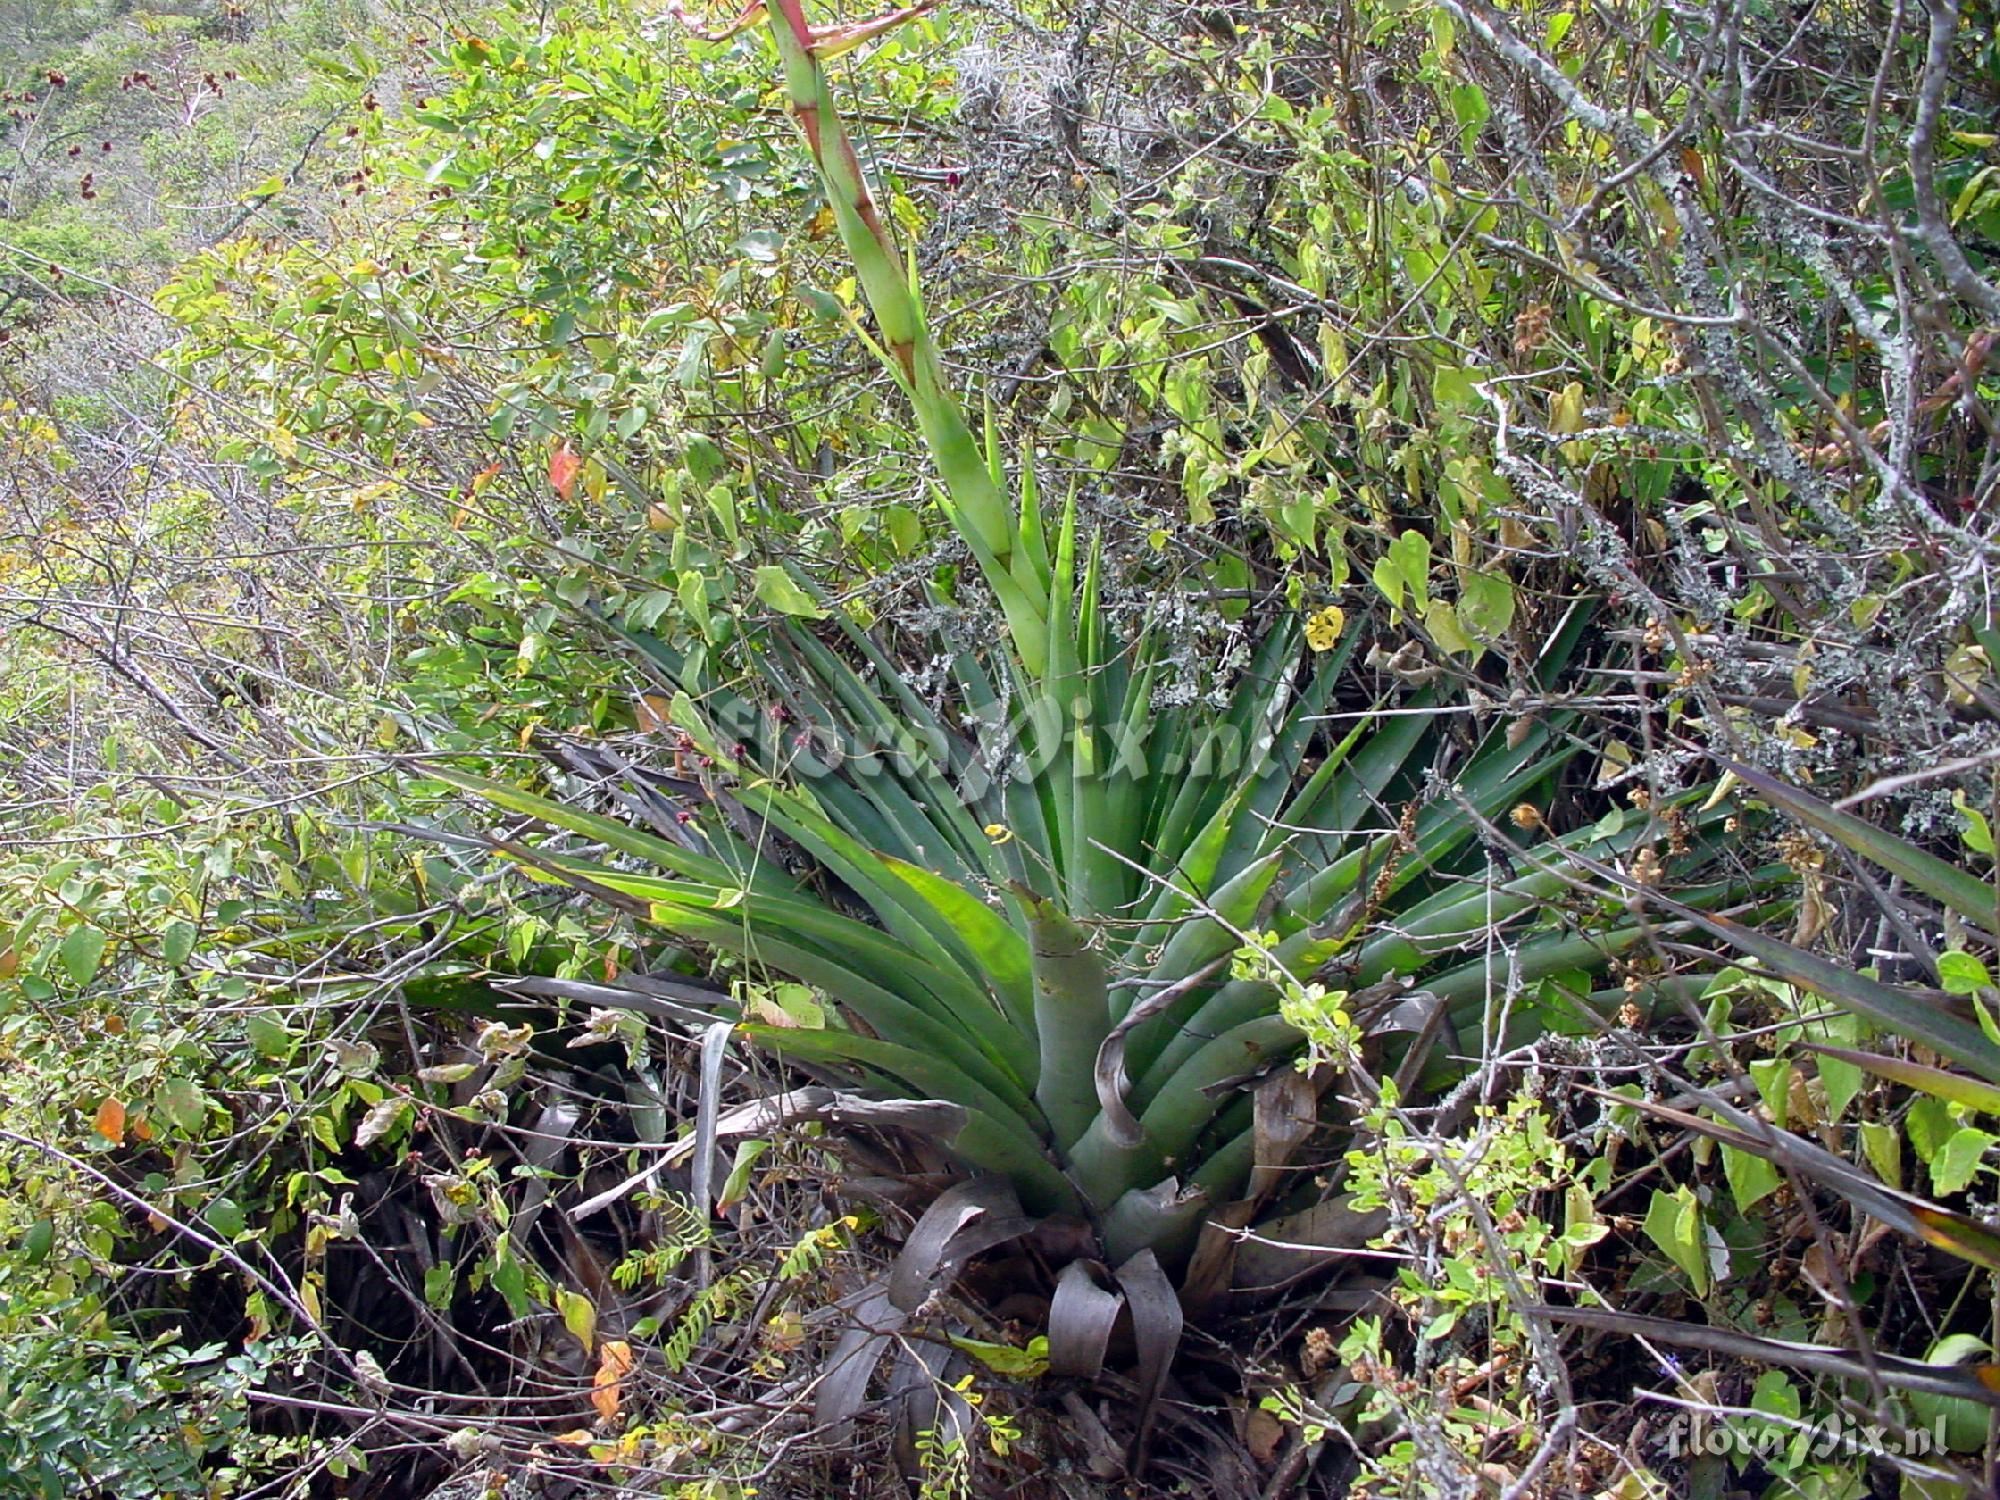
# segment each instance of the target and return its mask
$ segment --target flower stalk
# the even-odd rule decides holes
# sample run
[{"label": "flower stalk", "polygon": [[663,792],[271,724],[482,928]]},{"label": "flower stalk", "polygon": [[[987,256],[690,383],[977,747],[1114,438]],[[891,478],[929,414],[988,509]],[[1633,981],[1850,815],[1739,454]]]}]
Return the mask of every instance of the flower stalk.
[{"label": "flower stalk", "polygon": [[1034,544],[1041,537],[1037,519],[1019,521],[1002,481],[997,449],[990,441],[983,449],[948,381],[907,263],[876,204],[856,152],[835,105],[822,57],[849,47],[856,35],[875,36],[926,8],[920,5],[854,28],[821,34],[807,23],[801,0],[774,0],[768,10],[769,28],[779,51],[790,108],[802,131],[876,327],[879,352],[911,398],[921,434],[942,481],[945,516],[973,551],[990,586],[994,589],[1024,660],[1038,668],[1047,660],[1048,622],[1040,602],[1047,593],[1049,561]]}]

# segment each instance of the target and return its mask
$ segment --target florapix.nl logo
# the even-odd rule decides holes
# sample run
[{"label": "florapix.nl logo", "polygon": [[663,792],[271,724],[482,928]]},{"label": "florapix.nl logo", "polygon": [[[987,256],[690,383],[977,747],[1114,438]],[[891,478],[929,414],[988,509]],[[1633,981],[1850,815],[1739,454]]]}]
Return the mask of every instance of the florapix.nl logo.
[{"label": "florapix.nl logo", "polygon": [[1711,1456],[1798,1462],[1844,1455],[1859,1455],[1921,1458],[1944,1454],[1946,1447],[1946,1417],[1941,1414],[1928,1426],[1905,1426],[1863,1422],[1838,1413],[1808,1421],[1778,1418],[1762,1413],[1746,1413],[1726,1419],[1710,1413],[1682,1411],[1668,1422],[1661,1436],[1667,1457],[1681,1459]]}]

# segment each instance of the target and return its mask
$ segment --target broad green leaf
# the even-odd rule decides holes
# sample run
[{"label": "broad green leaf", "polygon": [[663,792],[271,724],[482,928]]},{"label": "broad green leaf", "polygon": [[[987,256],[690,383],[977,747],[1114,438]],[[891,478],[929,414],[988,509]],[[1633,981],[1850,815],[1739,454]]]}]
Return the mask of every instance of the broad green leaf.
[{"label": "broad green leaf", "polygon": [[1905,1118],[1905,1128],[1910,1142],[1919,1160],[1929,1165],[1958,1126],[1943,1100],[1932,1096],[1914,1100]]},{"label": "broad green leaf", "polygon": [[1484,91],[1475,84],[1467,83],[1452,86],[1448,93],[1454,116],[1461,128],[1461,139],[1464,149],[1469,152],[1473,149],[1473,143],[1489,116],[1490,112]]},{"label": "broad green leaf", "polygon": [[1975,995],[1992,986],[1992,977],[1985,964],[1977,957],[1961,950],[1952,950],[1938,956],[1937,965],[1940,985],[1948,993],[1962,995]]},{"label": "broad green leaf", "polygon": [[280,1019],[267,1010],[251,1013],[245,1020],[246,1039],[259,1054],[268,1059],[281,1061],[290,1057],[296,1049],[298,1041]]},{"label": "broad green leaf", "polygon": [[191,955],[198,931],[193,924],[184,920],[176,919],[168,923],[162,930],[160,939],[162,955],[168,966],[178,967],[186,962]]},{"label": "broad green leaf", "polygon": [[755,995],[760,1018],[773,1024],[816,1029],[826,1026],[826,1013],[809,986],[793,983],[777,983]]},{"label": "broad green leaf", "polygon": [[1797,1418],[1802,1410],[1800,1398],[1796,1386],[1782,1371],[1767,1370],[1759,1376],[1753,1389],[1750,1404],[1752,1410],[1781,1417]]},{"label": "broad green leaf", "polygon": [[1969,850],[1989,856],[1995,855],[1995,839],[1988,820],[1980,810],[1971,806],[1962,790],[1953,793],[1953,805],[1961,816],[1963,841]]},{"label": "broad green leaf", "polygon": [[1961,1192],[1969,1185],[1991,1147],[2000,1141],[2000,1136],[1969,1126],[1963,1126],[1954,1131],[1934,1154],[1929,1163],[1933,1190],[1942,1196]]},{"label": "broad green leaf", "polygon": [[[1851,1059],[1834,1052],[1820,1050],[1815,1053],[1818,1060],[1818,1075],[1825,1093],[1827,1118],[1837,1121],[1841,1119],[1865,1082],[1865,1071]],[[1827,1044],[1850,1043],[1858,1039],[1862,1030],[1861,1022],[1850,1013],[1818,1021],[1809,1029],[1814,1036],[1825,1038]],[[1815,1043],[1807,1040],[1803,1045],[1813,1049]]]},{"label": "broad green leaf", "polygon": [[54,1222],[46,1217],[35,1221],[24,1233],[19,1243],[20,1253],[29,1264],[40,1264],[47,1260],[53,1248],[55,1236]]},{"label": "broad green leaf", "polygon": [[1566,384],[1563,389],[1550,399],[1549,430],[1558,434],[1571,434],[1582,430],[1585,422],[1585,392],[1581,383],[1572,381]]},{"label": "broad green leaf", "polygon": [[1788,1128],[1791,1106],[1791,1089],[1794,1067],[1791,1058],[1753,1059],[1748,1065],[1750,1076],[1775,1125],[1780,1129]]},{"label": "broad green leaf", "polygon": [[1481,643],[1462,628],[1458,611],[1446,600],[1439,599],[1431,602],[1422,612],[1422,621],[1426,631],[1441,650],[1452,655],[1476,655],[1481,649]]},{"label": "broad green leaf", "polygon": [[335,1037],[328,1039],[325,1045],[337,1068],[351,1078],[364,1079],[373,1075],[380,1063],[379,1049],[371,1042],[353,1042],[343,1038]]},{"label": "broad green leaf", "polygon": [[1479,394],[1472,374],[1461,367],[1441,364],[1434,369],[1432,377],[1432,397],[1434,404],[1442,410],[1452,412],[1477,410],[1486,404]]},{"label": "broad green leaf", "polygon": [[534,1304],[529,1295],[526,1271],[503,1234],[496,1247],[490,1277],[492,1286],[501,1293],[511,1313],[517,1317],[525,1317],[534,1311]]},{"label": "broad green leaf", "polygon": [[[1924,1429],[1935,1429],[1940,1417],[1944,1420],[1945,1448],[1956,1453],[1976,1453],[1986,1446],[1989,1429],[1989,1409],[1973,1400],[1917,1390],[1907,1396],[1916,1419]],[[1947,1366],[1981,1365],[1982,1373],[1991,1367],[1980,1363],[1990,1357],[1991,1345],[1974,1334],[1958,1333],[1941,1338],[1925,1356],[1928,1363]],[[1955,1500],[1966,1493],[1962,1485],[1936,1491],[1940,1500],[1948,1494]]]},{"label": "broad green leaf", "polygon": [[1431,544],[1427,537],[1413,530],[1405,530],[1375,563],[1372,573],[1373,580],[1395,611],[1407,609],[1421,616],[1430,604],[1429,583]]},{"label": "broad green leaf", "polygon": [[1670,1193],[1662,1189],[1654,1189],[1643,1226],[1646,1233],[1687,1277],[1698,1296],[1705,1297],[1711,1285],[1711,1274],[1699,1205],[1691,1188],[1684,1185]]},{"label": "broad green leaf", "polygon": [[1557,1268],[1570,1276],[1577,1273],[1589,1248],[1609,1235],[1610,1227],[1598,1213],[1588,1186],[1579,1181],[1569,1185],[1564,1194],[1564,1230],[1560,1246],[1560,1262]]},{"label": "broad green leaf", "polygon": [[1490,644],[1504,636],[1512,623],[1515,611],[1515,594],[1511,583],[1505,575],[1496,571],[1469,571],[1462,574],[1457,609],[1458,618],[1466,633],[1484,643]]},{"label": "broad green leaf", "polygon": [[759,1139],[750,1139],[739,1142],[729,1171],[716,1195],[716,1213],[726,1216],[745,1196],[755,1164],[770,1150],[771,1142]]},{"label": "broad green leaf", "polygon": [[309,1130],[316,1141],[329,1152],[337,1155],[345,1149],[344,1143],[340,1140],[335,1131],[332,1119],[324,1111],[310,1115],[308,1123]]},{"label": "broad green leaf", "polygon": [[204,1222],[225,1242],[233,1242],[246,1228],[246,1217],[242,1208],[231,1198],[223,1196],[210,1201],[203,1213]]},{"label": "broad green leaf", "polygon": [[1864,1153],[1877,1175],[1892,1189],[1900,1187],[1903,1179],[1902,1166],[1902,1132],[1893,1121],[1864,1121],[1858,1126]]},{"label": "broad green leaf", "polygon": [[1780,1186],[1783,1178],[1777,1168],[1764,1157],[1725,1144],[1720,1147],[1726,1179],[1739,1212],[1746,1213]]},{"label": "broad green leaf", "polygon": [[813,619],[826,618],[826,612],[795,582],[781,565],[771,564],[758,566],[754,572],[754,589],[757,597],[772,608],[791,616]]},{"label": "broad green leaf", "polygon": [[88,985],[97,973],[108,942],[107,934],[98,928],[88,925],[75,927],[65,936],[58,948],[58,957],[71,982],[79,987]]},{"label": "broad green leaf", "polygon": [[209,1101],[198,1086],[186,1078],[172,1077],[160,1084],[153,1094],[153,1101],[167,1121],[185,1134],[193,1135],[200,1131],[206,1120]]},{"label": "broad green leaf", "polygon": [[1025,1347],[989,1342],[958,1336],[951,1336],[951,1344],[976,1359],[995,1374],[1007,1379],[1036,1380],[1047,1372],[1049,1365],[1049,1341],[1046,1335],[1036,1335]]}]

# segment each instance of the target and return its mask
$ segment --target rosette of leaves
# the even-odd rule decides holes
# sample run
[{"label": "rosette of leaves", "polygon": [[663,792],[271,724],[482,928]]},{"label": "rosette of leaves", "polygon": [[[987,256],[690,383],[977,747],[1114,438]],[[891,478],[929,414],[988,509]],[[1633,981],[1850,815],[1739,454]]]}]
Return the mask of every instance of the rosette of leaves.
[{"label": "rosette of leaves", "polygon": [[[1639,937],[1636,928],[1510,934],[1543,919],[1564,887],[1557,867],[1491,880],[1476,830],[1547,785],[1576,746],[1555,718],[1500,729],[1433,783],[1442,743],[1424,695],[1388,714],[1328,718],[1356,640],[1304,642],[1293,619],[1267,632],[1223,697],[1167,705],[1156,692],[1169,647],[1148,621],[1124,640],[1102,598],[1100,552],[1079,542],[1073,501],[1051,535],[1028,461],[1015,503],[992,424],[981,444],[949,386],[911,273],[874,201],[820,61],[912,15],[815,30],[795,0],[768,11],[789,98],[876,325],[864,337],[907,393],[939,477],[938,506],[970,551],[1005,620],[1001,642],[984,653],[930,644],[951,665],[953,707],[943,710],[914,691],[879,645],[774,565],[761,570],[758,594],[784,617],[740,647],[748,673],[727,687],[656,641],[642,641],[679,691],[670,716],[706,769],[646,831],[509,787],[457,777],[498,805],[592,839],[657,874],[547,849],[531,856],[544,871],[625,904],[656,927],[813,986],[836,1004],[825,1027],[743,1025],[744,1033],[877,1094],[954,1101],[966,1116],[951,1145],[964,1164],[1007,1180],[1029,1210],[1085,1215],[1113,1258],[1184,1255],[1206,1204],[1238,1199],[1259,1153],[1251,1103],[1237,1083],[1290,1062],[1315,1018],[1360,1027],[1342,999],[1386,997],[1419,976],[1438,1016],[1469,1021],[1498,981],[1488,962],[1503,940],[1515,982],[1594,967]],[[1579,835],[1606,859],[1659,839],[1661,825],[1642,820],[1616,833]],[[1548,641],[1539,670],[1552,680],[1582,632],[1580,612]],[[839,884],[801,883],[792,850]]]},{"label": "rosette of leaves", "polygon": [[[1565,921],[1559,847],[1616,862],[1666,839],[1666,823],[1635,817],[1545,846],[1535,868],[1508,874],[1490,863],[1479,827],[1545,795],[1575,746],[1561,717],[1500,723],[1441,778],[1445,740],[1428,696],[1337,714],[1336,691],[1358,679],[1351,640],[1314,654],[1289,620],[1268,631],[1222,697],[1165,703],[1155,693],[1168,647],[1157,629],[1120,640],[1102,602],[1097,555],[1080,561],[1072,511],[1051,544],[1031,518],[1013,542],[1048,572],[1046,653],[1032,661],[1009,640],[984,653],[929,643],[951,665],[950,708],[917,694],[874,638],[845,621],[776,620],[747,640],[748,676],[727,686],[656,639],[637,638],[677,687],[670,712],[691,774],[623,780],[647,828],[501,783],[440,769],[443,778],[620,857],[509,843],[526,865],[622,905],[655,929],[811,987],[832,1004],[820,1026],[742,1017],[741,1034],[875,1096],[947,1100],[965,1111],[951,1148],[968,1167],[1006,1178],[1029,1211],[1085,1216],[1115,1262],[1150,1248],[1168,1262],[1185,1254],[1207,1205],[1240,1200],[1259,1151],[1246,1082],[1292,1062],[1317,1024],[1350,1024],[1355,1036],[1428,1017],[1477,1037],[1490,993],[1526,985],[1520,1025],[1550,1025],[1532,1001],[1537,981],[1596,968],[1640,938],[1634,924]],[[1556,672],[1581,628],[1575,621],[1548,646],[1542,669]]]},{"label": "rosette of leaves", "polygon": [[[1427,1045],[1433,1064],[1554,1028],[1589,1032],[1586,975],[1644,938],[1622,905],[1568,907],[1565,854],[1677,876],[1699,857],[1700,814],[1670,804],[1538,843],[1535,860],[1501,864],[1488,841],[1514,807],[1545,800],[1580,741],[1563,715],[1497,721],[1483,738],[1456,740],[1429,689],[1411,694],[1391,677],[1380,699],[1347,709],[1365,676],[1351,639],[1311,652],[1295,619],[1269,629],[1221,693],[1165,702],[1155,692],[1171,651],[1166,635],[1143,624],[1125,640],[1102,600],[1099,555],[1080,557],[1073,509],[1046,539],[1030,508],[1013,546],[1048,571],[1046,648],[1033,660],[1006,634],[982,651],[921,642],[951,664],[942,704],[918,693],[878,641],[847,620],[777,617],[740,640],[749,667],[730,683],[656,639],[636,638],[673,686],[666,704],[682,774],[634,769],[603,746],[571,746],[563,760],[599,779],[556,796],[439,767],[435,774],[559,836],[499,842],[526,871],[605,900],[684,949],[732,956],[747,973],[808,985],[820,1003],[781,1015],[716,994],[711,1006],[747,1038],[855,1098],[950,1106],[926,1115],[970,1180],[933,1204],[820,1397],[823,1421],[857,1410],[875,1354],[964,1258],[1055,1217],[1082,1221],[1087,1256],[1063,1268],[1048,1334],[1052,1370],[1094,1374],[1122,1303],[1142,1331],[1142,1384],[1163,1379],[1182,1316],[1169,1279],[1207,1241],[1223,1259],[1204,1273],[1226,1285],[1230,1228],[1307,1206],[1319,1191],[1284,1167],[1312,1132],[1326,1070],[1294,1071],[1308,1040],[1394,1063],[1408,1085]],[[1583,631],[1579,617],[1548,643],[1540,669],[1553,677]],[[593,988],[593,1004],[614,1003],[615,982]],[[1491,1032],[1504,994],[1512,1031]],[[617,793],[630,817],[594,810]]]}]

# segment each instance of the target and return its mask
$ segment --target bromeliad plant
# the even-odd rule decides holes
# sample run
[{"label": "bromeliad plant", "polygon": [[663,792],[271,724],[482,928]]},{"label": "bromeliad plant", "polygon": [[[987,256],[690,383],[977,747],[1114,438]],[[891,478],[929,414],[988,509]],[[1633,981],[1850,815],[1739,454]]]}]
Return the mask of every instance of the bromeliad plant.
[{"label": "bromeliad plant", "polygon": [[[1531,873],[1494,875],[1480,829],[1545,791],[1575,747],[1560,716],[1514,720],[1464,754],[1442,735],[1427,692],[1352,714],[1333,713],[1355,649],[1327,616],[1271,627],[1218,702],[1161,695],[1172,644],[1149,618],[1121,630],[1106,599],[1101,551],[1080,536],[1074,501],[1047,527],[1030,460],[1020,464],[1016,511],[996,434],[977,438],[948,387],[910,275],[874,205],[830,97],[819,54],[874,30],[814,32],[794,0],[781,0],[771,18],[789,93],[875,319],[871,342],[908,393],[943,486],[938,501],[998,602],[1007,631],[985,651],[934,644],[949,663],[955,706],[940,708],[909,684],[880,645],[789,577],[762,591],[788,615],[738,643],[742,676],[729,684],[653,639],[637,641],[676,685],[670,718],[700,769],[685,779],[627,779],[654,826],[649,831],[499,782],[440,772],[501,808],[585,838],[618,858],[506,844],[524,864],[619,904],[676,937],[810,985],[836,1004],[821,1026],[742,1017],[739,1033],[878,1098],[948,1100],[961,1120],[949,1147],[966,1166],[1005,1181],[1028,1211],[1084,1216],[1115,1265],[1185,1257],[1209,1208],[1249,1202],[1254,1167],[1274,1165],[1247,1086],[1300,1054],[1307,1029],[1351,1042],[1404,1023],[1419,992],[1427,1031],[1478,1037],[1494,993],[1522,994],[1518,1023],[1547,1025],[1532,1003],[1537,980],[1597,968],[1641,935],[1615,919],[1586,935],[1563,925],[1555,844]],[[1664,809],[1561,842],[1620,863],[1698,832],[1699,816]],[[1580,613],[1565,622],[1538,663],[1545,681],[1560,669],[1583,629]]]},{"label": "bromeliad plant", "polygon": [[[1222,707],[1155,703],[1164,638],[1151,629],[1122,644],[1107,619],[1094,555],[1077,577],[1073,512],[1048,555],[1030,525],[1013,542],[1050,569],[1048,655],[1034,663],[1015,645],[951,658],[959,713],[934,709],[861,629],[831,622],[868,676],[801,624],[778,622],[750,643],[757,697],[745,697],[655,640],[641,641],[681,686],[671,713],[701,778],[636,783],[654,809],[654,833],[504,784],[439,770],[497,806],[581,836],[660,871],[511,845],[534,868],[625,904],[660,929],[818,988],[850,1019],[815,1029],[744,1021],[742,1034],[885,1094],[953,1100],[967,1111],[953,1148],[969,1165],[1008,1177],[1030,1209],[1086,1213],[1114,1256],[1183,1248],[1205,1205],[1242,1198],[1258,1135],[1239,1084],[1292,1059],[1313,1021],[1385,1025],[1410,979],[1471,1037],[1493,992],[1597,967],[1640,937],[1631,923],[1584,935],[1544,921],[1565,887],[1555,862],[1511,879],[1492,875],[1477,829],[1544,789],[1571,752],[1558,719],[1490,737],[1444,785],[1426,776],[1440,743],[1425,699],[1330,730],[1328,703],[1351,666],[1351,642],[1311,655],[1291,622],[1269,631]],[[1663,829],[1638,817],[1561,841],[1598,859],[1624,860]],[[1522,1024],[1548,1024],[1529,996]]]}]

